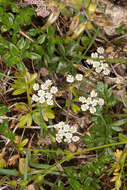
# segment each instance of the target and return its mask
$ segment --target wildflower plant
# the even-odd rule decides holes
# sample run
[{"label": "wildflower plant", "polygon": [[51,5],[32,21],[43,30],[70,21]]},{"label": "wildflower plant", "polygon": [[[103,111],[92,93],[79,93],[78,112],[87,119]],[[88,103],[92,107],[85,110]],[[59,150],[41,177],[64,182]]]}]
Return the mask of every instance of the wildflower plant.
[{"label": "wildflower plant", "polygon": [[[90,65],[92,65],[96,72],[97,73],[101,73],[101,71],[104,75],[108,75],[110,74],[110,70],[109,66],[106,62],[104,58],[104,48],[102,47],[98,47],[97,50],[97,52],[95,52],[91,53],[91,58],[93,59],[87,59],[86,62]],[[99,60],[94,60],[96,59],[101,59]]]}]

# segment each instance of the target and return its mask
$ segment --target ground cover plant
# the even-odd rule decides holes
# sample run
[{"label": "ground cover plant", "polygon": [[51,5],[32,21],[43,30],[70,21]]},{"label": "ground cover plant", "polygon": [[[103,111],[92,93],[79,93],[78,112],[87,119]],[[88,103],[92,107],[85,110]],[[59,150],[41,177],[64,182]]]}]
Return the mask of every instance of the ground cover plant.
[{"label": "ground cover plant", "polygon": [[126,1],[90,0],[65,0],[67,1],[57,0],[53,1],[49,0],[0,0],[0,111],[0,189],[15,190],[13,189],[26,190],[127,190],[127,184],[127,91],[127,70],[126,66],[127,62],[127,50],[126,43],[127,39],[126,30],[127,19],[126,10]]}]

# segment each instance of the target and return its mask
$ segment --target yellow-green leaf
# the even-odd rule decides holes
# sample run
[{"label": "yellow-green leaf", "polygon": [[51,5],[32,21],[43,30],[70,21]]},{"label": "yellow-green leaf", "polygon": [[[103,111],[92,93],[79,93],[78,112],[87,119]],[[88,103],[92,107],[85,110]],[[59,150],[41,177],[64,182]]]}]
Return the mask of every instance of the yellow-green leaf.
[{"label": "yellow-green leaf", "polygon": [[18,95],[23,93],[26,92],[26,89],[21,89],[23,88],[19,89],[18,89],[13,92],[13,95]]},{"label": "yellow-green leaf", "polygon": [[80,111],[80,107],[79,106],[75,104],[71,104],[71,107],[74,113],[76,113]]},{"label": "yellow-green leaf", "polygon": [[28,139],[24,139],[20,144],[20,147],[24,147],[28,142]]},{"label": "yellow-green leaf", "polygon": [[28,112],[27,107],[25,103],[18,103],[14,106],[14,110],[22,112],[27,112],[27,110]]},{"label": "yellow-green leaf", "polygon": [[0,168],[6,168],[6,164],[7,165],[5,160],[2,158],[0,158]]}]

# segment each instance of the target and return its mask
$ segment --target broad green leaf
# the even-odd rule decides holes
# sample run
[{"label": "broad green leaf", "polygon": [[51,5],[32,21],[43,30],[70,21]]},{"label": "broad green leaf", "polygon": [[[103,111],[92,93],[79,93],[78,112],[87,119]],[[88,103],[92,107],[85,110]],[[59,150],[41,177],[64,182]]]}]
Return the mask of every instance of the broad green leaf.
[{"label": "broad green leaf", "polygon": [[40,125],[40,112],[34,111],[32,115],[33,121],[38,125]]},{"label": "broad green leaf", "polygon": [[25,42],[24,38],[21,38],[17,43],[17,47],[21,50],[25,47],[26,41]]},{"label": "broad green leaf", "polygon": [[11,55],[13,56],[17,56],[19,53],[19,49],[16,47],[17,46],[11,43],[9,45]]}]

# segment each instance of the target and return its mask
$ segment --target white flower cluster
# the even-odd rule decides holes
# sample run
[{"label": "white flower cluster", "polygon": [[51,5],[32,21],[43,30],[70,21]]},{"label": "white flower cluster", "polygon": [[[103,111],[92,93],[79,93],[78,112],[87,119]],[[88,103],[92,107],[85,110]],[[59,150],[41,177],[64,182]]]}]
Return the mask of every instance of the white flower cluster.
[{"label": "white flower cluster", "polygon": [[36,82],[33,86],[34,91],[37,91],[37,95],[35,94],[33,94],[32,99],[33,101],[41,103],[41,104],[46,103],[49,105],[53,105],[54,103],[53,99],[53,95],[57,93],[58,92],[58,88],[54,86],[52,86],[53,82],[52,84],[52,80],[47,79],[45,83],[43,83],[40,85],[37,83]]},{"label": "white flower cluster", "polygon": [[97,52],[91,53],[91,58],[96,59],[97,58],[102,59],[104,60],[95,61],[91,59],[87,59],[86,62],[91,65],[93,65],[93,67],[94,67],[96,72],[99,73],[103,72],[104,75],[109,75],[110,74],[110,70],[108,64],[106,63],[105,62],[103,54],[104,52],[104,48],[102,47],[98,47],[97,50]]},{"label": "white flower cluster", "polygon": [[76,76],[75,77],[71,75],[67,75],[66,80],[67,82],[72,83],[76,80],[78,81],[82,81],[83,77],[83,75],[81,74],[76,74]]},{"label": "white flower cluster", "polygon": [[73,141],[74,142],[80,141],[79,140],[80,138],[79,137],[74,135],[74,133],[78,132],[77,131],[77,127],[75,126],[71,126],[68,124],[64,124],[66,123],[62,121],[57,124],[50,126],[51,127],[55,128],[57,130],[56,139],[57,142],[60,143],[62,142],[62,140],[67,143],[69,143]]},{"label": "white flower cluster", "polygon": [[89,110],[90,112],[90,113],[94,114],[96,111],[96,106],[98,105],[103,106],[104,104],[104,99],[100,98],[97,98],[97,92],[96,94],[95,90],[92,90],[90,94],[90,97],[86,98],[84,96],[80,96],[79,99],[80,102],[82,103],[81,108],[82,111],[86,111]]}]

